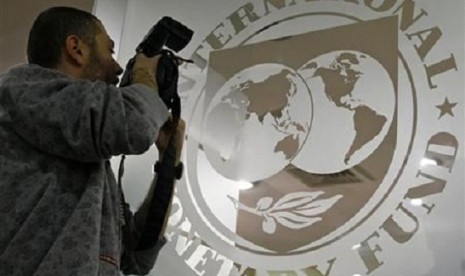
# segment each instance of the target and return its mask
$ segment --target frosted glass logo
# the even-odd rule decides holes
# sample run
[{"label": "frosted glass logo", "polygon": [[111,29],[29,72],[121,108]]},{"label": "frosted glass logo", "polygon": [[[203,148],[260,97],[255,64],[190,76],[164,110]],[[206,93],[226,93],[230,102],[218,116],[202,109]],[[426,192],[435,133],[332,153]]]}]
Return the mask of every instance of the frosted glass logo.
[{"label": "frosted glass logo", "polygon": [[[453,168],[459,144],[455,132],[442,126],[454,120],[455,94],[460,92],[460,82],[449,81],[459,77],[454,54],[448,52],[439,27],[421,29],[429,20],[427,13],[413,1],[385,1],[377,4],[372,1],[268,1],[251,2],[241,6],[216,26],[192,55],[197,64],[185,67],[190,74],[184,111],[189,127],[185,154],[186,174],[178,188],[169,230],[170,241],[175,246],[177,254],[199,275],[329,275],[376,274],[383,265],[396,265],[379,251],[394,252],[414,243],[410,240],[421,231],[422,223],[439,202]],[[239,183],[251,183],[252,189],[240,190]],[[434,160],[421,166],[421,160]],[[358,264],[348,269],[345,263]],[[437,94],[445,96],[438,101]]]}]

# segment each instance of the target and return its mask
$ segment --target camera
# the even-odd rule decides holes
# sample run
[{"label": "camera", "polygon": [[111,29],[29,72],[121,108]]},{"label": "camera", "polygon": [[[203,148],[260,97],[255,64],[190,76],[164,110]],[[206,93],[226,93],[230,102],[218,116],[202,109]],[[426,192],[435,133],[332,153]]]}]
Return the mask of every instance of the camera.
[{"label": "camera", "polygon": [[155,55],[160,53],[164,47],[172,50],[173,51],[178,52],[184,48],[190,41],[194,32],[188,28],[181,23],[175,20],[170,17],[165,16],[153,26],[136,49],[137,53],[143,52],[146,56],[151,57]]},{"label": "camera", "polygon": [[[152,57],[161,53],[160,59],[158,63],[156,79],[159,91],[159,95],[168,108],[173,110],[174,115],[179,115],[180,111],[176,110],[179,104],[179,97],[177,93],[177,85],[179,72],[178,69],[178,61],[187,61],[177,56],[172,52],[178,52],[187,46],[193,35],[193,31],[181,23],[167,16],[165,16],[153,26],[140,43],[136,49],[136,53],[142,53],[148,57]],[[131,84],[131,73],[134,62],[134,57],[128,63],[124,74],[120,83],[120,87]]]}]

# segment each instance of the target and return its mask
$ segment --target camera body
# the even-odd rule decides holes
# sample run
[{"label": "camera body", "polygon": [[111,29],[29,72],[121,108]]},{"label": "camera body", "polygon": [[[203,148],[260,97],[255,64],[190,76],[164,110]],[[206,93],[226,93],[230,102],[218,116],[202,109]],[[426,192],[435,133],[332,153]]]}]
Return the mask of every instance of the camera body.
[{"label": "camera body", "polygon": [[[165,16],[152,27],[141,42],[136,49],[136,53],[142,53],[148,57],[152,57],[159,54],[161,55],[158,63],[156,79],[160,97],[169,109],[173,110],[176,116],[180,111],[175,109],[179,109],[179,97],[177,94],[177,84],[179,72],[176,57],[173,52],[177,52],[183,49],[190,41],[193,35],[193,31],[179,22],[169,17]],[[134,57],[128,63],[124,74],[120,83],[120,87],[131,84],[131,73],[134,62]]]},{"label": "camera body", "polygon": [[136,52],[140,53],[140,52],[144,53],[148,57],[152,57],[157,54],[161,53],[162,49],[165,47],[173,51],[178,52],[184,48],[190,41],[194,32],[188,28],[181,23],[175,20],[170,17],[165,16],[153,26],[138,46]]}]

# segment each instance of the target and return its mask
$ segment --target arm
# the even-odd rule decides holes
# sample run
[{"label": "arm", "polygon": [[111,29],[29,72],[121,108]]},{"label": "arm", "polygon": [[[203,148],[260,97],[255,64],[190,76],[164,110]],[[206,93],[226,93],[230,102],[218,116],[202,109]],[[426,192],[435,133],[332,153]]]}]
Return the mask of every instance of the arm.
[{"label": "arm", "polygon": [[153,73],[142,66],[136,67],[138,71],[134,84],[123,88],[118,88],[100,81],[77,80],[57,71],[45,69],[37,66],[30,66],[18,72],[3,83],[0,98],[2,105],[2,125],[15,132],[32,146],[48,154],[83,162],[94,162],[109,158],[114,155],[125,154],[137,154],[145,152],[152,144],[159,130],[168,117],[168,111],[155,89]]},{"label": "arm", "polygon": [[[124,274],[146,274],[150,272],[157,258],[159,251],[165,242],[163,235],[169,218],[171,203],[174,192],[174,177],[168,177],[159,182],[159,177],[163,177],[162,174],[157,174],[143,203],[134,216],[130,216],[126,218],[126,224],[123,230],[123,245],[124,249],[121,262],[121,268]],[[181,119],[175,130],[173,130],[172,121],[169,121],[161,130],[158,138],[156,144],[160,153],[159,162],[165,162],[173,159],[175,165],[179,165],[182,147],[184,139],[185,123]],[[164,208],[160,206],[164,200],[167,204]],[[172,143],[172,147],[168,147],[168,143]],[[157,184],[162,186],[156,186]]]}]

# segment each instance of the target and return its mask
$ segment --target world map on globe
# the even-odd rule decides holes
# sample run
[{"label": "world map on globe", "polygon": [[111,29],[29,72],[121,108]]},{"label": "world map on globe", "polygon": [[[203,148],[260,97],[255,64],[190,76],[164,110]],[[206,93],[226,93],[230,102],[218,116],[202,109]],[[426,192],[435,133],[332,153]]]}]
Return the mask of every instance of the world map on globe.
[{"label": "world map on globe", "polygon": [[339,172],[351,168],[364,160],[376,150],[386,136],[394,116],[395,104],[395,92],[394,85],[378,85],[381,83],[394,84],[386,70],[377,60],[365,53],[347,50],[329,52],[316,57],[304,64],[297,71],[306,81],[315,103],[312,128],[305,144],[292,164],[308,172],[322,174]]},{"label": "world map on globe", "polygon": [[215,169],[228,178],[253,181],[265,178],[281,170],[296,155],[306,139],[311,123],[311,98],[305,83],[301,77],[293,70],[280,64],[260,64],[244,69],[226,82],[212,101],[205,120],[205,141],[207,157]]},{"label": "world map on globe", "polygon": [[[379,134],[387,120],[385,116],[378,114],[368,106],[362,103],[358,102],[347,96],[352,94],[355,85],[363,73],[355,69],[353,65],[359,64],[361,62],[355,53],[345,52],[336,56],[336,58],[329,68],[321,67],[317,67],[317,63],[311,63],[307,66],[316,68],[314,75],[316,77],[321,77],[324,83],[324,91],[329,99],[338,107],[349,109],[354,111],[353,119],[354,123],[354,129],[356,134],[349,150],[346,154],[344,160],[346,164],[353,154],[369,141]],[[362,123],[362,118],[371,121],[371,128],[366,128]],[[363,54],[360,58],[367,58]],[[366,130],[370,130],[368,133]]]},{"label": "world map on globe", "polygon": [[217,172],[230,179],[236,180],[255,181],[267,178],[278,172],[291,163],[309,173],[333,173],[347,169],[366,159],[379,145],[386,134],[393,117],[395,105],[394,87],[377,87],[377,83],[390,83],[389,75],[378,62],[366,54],[354,51],[334,51],[312,59],[297,70],[275,63],[258,64],[242,70],[226,81],[211,99],[205,114],[202,143],[208,161]]}]

